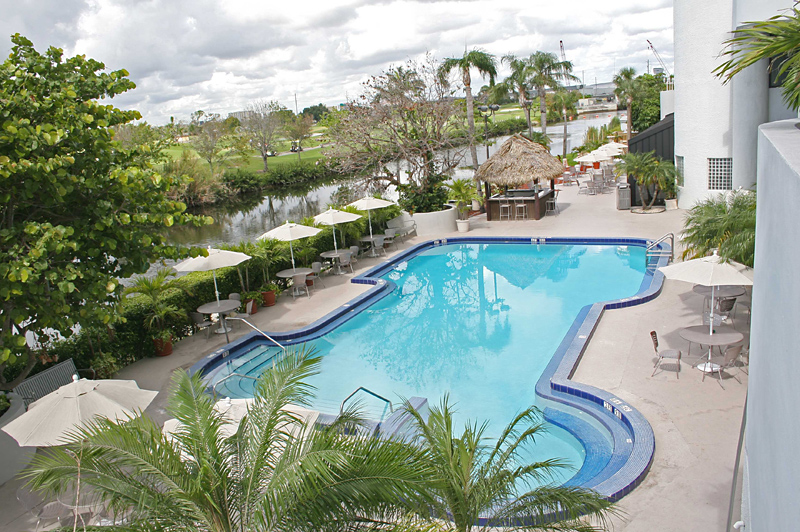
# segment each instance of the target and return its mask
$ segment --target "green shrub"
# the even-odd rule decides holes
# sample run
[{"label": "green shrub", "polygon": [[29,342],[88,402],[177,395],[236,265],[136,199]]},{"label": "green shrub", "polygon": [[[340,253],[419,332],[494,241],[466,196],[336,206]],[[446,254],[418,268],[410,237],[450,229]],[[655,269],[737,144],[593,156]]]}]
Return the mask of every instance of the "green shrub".
[{"label": "green shrub", "polygon": [[266,178],[264,173],[238,168],[238,169],[226,171],[222,180],[230,190],[237,194],[243,194],[257,192],[263,189],[266,185]]}]

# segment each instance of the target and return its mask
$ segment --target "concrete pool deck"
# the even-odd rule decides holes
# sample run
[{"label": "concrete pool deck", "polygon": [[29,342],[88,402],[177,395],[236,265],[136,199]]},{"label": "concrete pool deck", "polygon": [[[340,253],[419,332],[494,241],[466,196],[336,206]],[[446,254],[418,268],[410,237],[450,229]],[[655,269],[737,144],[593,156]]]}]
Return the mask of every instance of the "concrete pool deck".
[{"label": "concrete pool deck", "polygon": [[[747,384],[747,374],[737,373],[743,384],[726,377],[723,390],[712,375],[701,382],[702,374],[691,367],[691,358],[682,363],[681,378],[677,380],[674,365],[664,363],[664,370],[651,377],[654,355],[648,332],[656,329],[663,347],[681,349],[686,355],[686,342],[677,334],[681,328],[698,323],[704,298],[693,293],[689,284],[666,281],[661,295],[647,304],[604,312],[573,379],[612,392],[638,409],[651,422],[656,438],[655,457],[650,472],[639,487],[620,501],[619,508],[625,512],[625,519],[614,519],[614,530],[632,531],[659,530],[724,530],[732,473]],[[678,233],[682,230],[684,211],[669,211],[658,214],[638,215],[614,209],[614,194],[592,196],[578,195],[578,187],[564,187],[558,198],[562,213],[538,221],[486,222],[484,216],[473,217],[469,236],[548,236],[657,238],[668,232]],[[324,277],[325,288],[320,287],[309,297],[292,298],[286,291],[274,307],[260,308],[251,321],[262,330],[280,332],[303,327],[367,290],[367,286],[349,283],[349,275]],[[161,422],[167,418],[165,407],[170,376],[176,368],[187,368],[207,354],[225,344],[224,335],[213,335],[207,341],[204,333],[179,341],[172,356],[142,360],[121,370],[117,378],[136,380],[141,388],[161,391],[146,412]],[[13,532],[31,529],[35,524],[13,497],[20,482],[13,480],[0,487],[0,530]],[[364,258],[354,265],[358,274],[378,264],[380,260]],[[415,237],[398,244],[401,250],[430,237]],[[746,315],[737,314],[735,326],[745,331]],[[244,324],[233,332],[232,339],[250,331]],[[452,232],[436,238],[460,235]],[[700,353],[695,345],[693,355]]]}]

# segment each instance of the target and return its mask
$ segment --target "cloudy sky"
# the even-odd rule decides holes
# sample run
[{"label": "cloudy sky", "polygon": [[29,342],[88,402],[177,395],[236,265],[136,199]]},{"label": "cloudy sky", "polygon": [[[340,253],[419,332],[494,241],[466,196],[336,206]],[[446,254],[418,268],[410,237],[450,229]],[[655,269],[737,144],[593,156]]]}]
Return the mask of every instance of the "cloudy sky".
[{"label": "cloudy sky", "polygon": [[[165,123],[171,117],[186,120],[195,109],[226,114],[256,99],[274,99],[294,110],[296,93],[299,109],[319,103],[335,105],[359,94],[361,81],[409,58],[419,58],[429,51],[438,58],[460,56],[466,47],[478,47],[498,56],[510,53],[523,57],[537,50],[559,53],[559,41],[563,41],[567,59],[574,63],[574,73],[588,84],[610,80],[616,70],[631,65],[639,74],[659,64],[646,43],[649,38],[672,71],[672,0],[573,0],[559,1],[527,0],[470,0],[452,1],[424,0],[136,0],[12,0],[5,2],[0,20],[0,52],[6,57],[10,48],[9,36],[17,32],[31,39],[40,51],[51,45],[63,48],[68,55],[83,54],[104,62],[108,69],[127,69],[138,88],[113,100],[118,107],[139,109],[145,119],[155,124]],[[508,72],[503,65],[501,79]]]}]

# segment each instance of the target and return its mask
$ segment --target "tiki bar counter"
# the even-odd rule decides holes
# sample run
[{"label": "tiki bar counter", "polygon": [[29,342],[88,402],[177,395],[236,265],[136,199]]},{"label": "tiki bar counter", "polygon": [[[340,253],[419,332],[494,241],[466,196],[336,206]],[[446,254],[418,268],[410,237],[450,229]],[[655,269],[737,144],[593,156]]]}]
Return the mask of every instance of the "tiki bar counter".
[{"label": "tiki bar counter", "polygon": [[[488,221],[500,221],[520,219],[528,219],[539,220],[545,216],[547,200],[553,198],[553,190],[546,188],[537,192],[529,189],[521,189],[509,190],[506,195],[502,193],[491,196],[486,203]],[[507,203],[508,207],[501,212],[501,205]]]}]

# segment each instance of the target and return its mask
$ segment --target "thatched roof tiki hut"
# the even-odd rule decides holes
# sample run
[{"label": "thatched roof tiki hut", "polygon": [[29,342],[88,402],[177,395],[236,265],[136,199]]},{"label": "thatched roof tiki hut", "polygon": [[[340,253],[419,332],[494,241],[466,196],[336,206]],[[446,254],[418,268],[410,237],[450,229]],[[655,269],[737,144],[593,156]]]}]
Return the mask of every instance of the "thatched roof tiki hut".
[{"label": "thatched roof tiki hut", "polygon": [[[536,182],[542,180],[550,180],[550,186],[554,189],[554,179],[563,174],[563,164],[543,146],[517,134],[505,141],[500,147],[485,163],[481,165],[475,175],[475,179],[500,186],[507,187],[519,186],[528,182]],[[488,211],[489,188],[487,184],[485,197],[487,214]]]}]

